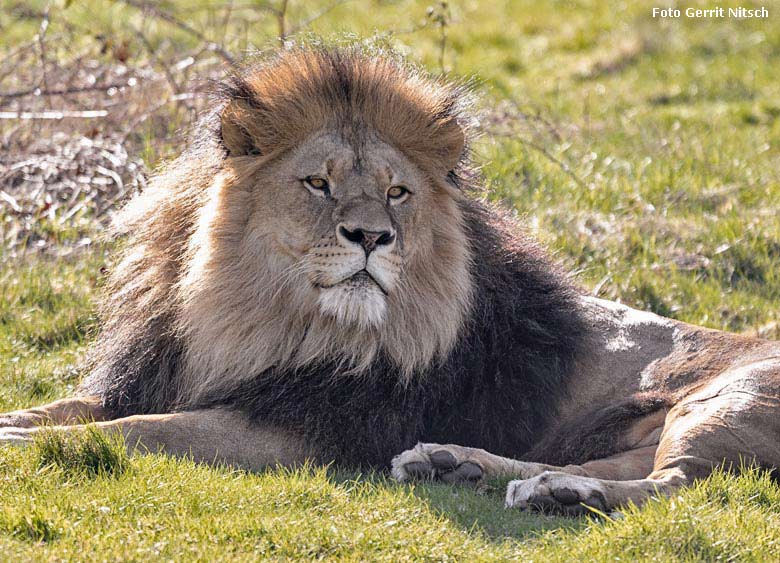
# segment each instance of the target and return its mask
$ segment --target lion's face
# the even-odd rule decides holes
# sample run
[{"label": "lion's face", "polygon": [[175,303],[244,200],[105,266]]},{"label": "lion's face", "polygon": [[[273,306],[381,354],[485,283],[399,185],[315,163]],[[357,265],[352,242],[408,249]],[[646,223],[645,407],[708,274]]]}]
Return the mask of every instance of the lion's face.
[{"label": "lion's face", "polygon": [[358,151],[334,132],[315,135],[287,154],[270,163],[263,176],[276,178],[274,185],[256,185],[252,191],[255,211],[248,222],[248,231],[272,245],[282,258],[284,271],[301,273],[310,285],[309,289],[316,300],[321,313],[344,324],[368,327],[381,325],[387,318],[388,301],[393,294],[404,291],[405,266],[422,253],[432,259],[433,224],[420,218],[427,209],[429,218],[434,205],[433,188],[425,174],[398,150],[377,139],[366,139]]}]

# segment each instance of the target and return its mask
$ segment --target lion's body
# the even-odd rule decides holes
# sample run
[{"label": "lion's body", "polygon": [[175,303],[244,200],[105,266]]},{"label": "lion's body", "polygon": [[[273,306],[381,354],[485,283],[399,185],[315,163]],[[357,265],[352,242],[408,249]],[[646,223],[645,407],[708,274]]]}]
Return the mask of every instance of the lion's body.
[{"label": "lion's body", "polygon": [[483,258],[473,266],[477,282],[471,315],[446,361],[433,363],[405,383],[399,380],[398,369],[389,358],[380,354],[367,370],[358,375],[339,373],[338,365],[322,363],[294,372],[272,372],[236,386],[229,394],[210,397],[208,407],[226,403],[252,415],[257,420],[295,429],[306,438],[308,449],[322,461],[334,460],[353,465],[387,466],[393,455],[422,441],[449,441],[488,448],[506,455],[522,453],[532,445],[535,436],[549,425],[558,397],[548,392],[549,388],[565,389],[585,327],[577,312],[577,296],[563,279],[556,275],[537,247],[514,234],[515,253],[509,254],[507,224],[478,204],[468,204],[466,227],[474,244],[473,252]]},{"label": "lion's body", "polygon": [[[164,333],[172,329],[150,324],[143,328],[162,333],[152,342],[160,348],[127,348],[125,356],[108,346],[98,347],[100,363],[83,385],[83,393],[101,397],[101,402],[117,416],[169,412],[176,410],[223,406],[239,409],[258,421],[293,428],[305,437],[308,451],[322,461],[337,459],[343,463],[386,466],[393,455],[423,440],[445,439],[445,435],[469,445],[484,445],[507,455],[525,451],[542,428],[547,426],[558,397],[547,390],[563,388],[586,329],[578,314],[577,295],[535,244],[510,230],[514,225],[481,203],[464,200],[462,205],[472,253],[482,258],[471,266],[477,284],[471,312],[449,357],[418,370],[408,382],[399,380],[399,369],[386,354],[380,354],[357,376],[338,366],[339,360],[326,358],[297,369],[268,369],[209,389],[196,399],[182,397],[176,366],[182,364],[183,346]],[[115,312],[130,309],[128,304],[108,301],[121,332],[129,323]],[[231,306],[236,314],[246,319],[247,308]],[[133,280],[119,272],[116,279]],[[431,400],[431,390],[436,389],[436,401]],[[514,418],[515,424],[499,423]],[[127,295],[118,290],[109,295]]]},{"label": "lion's body", "polygon": [[[202,122],[198,139],[125,209],[119,229],[127,245],[107,284],[100,331],[80,398],[0,418],[0,440],[27,440],[38,422],[51,421],[75,431],[79,416],[93,416],[104,428],[120,430],[143,445],[208,461],[223,460],[253,469],[308,460],[385,467],[393,459],[393,474],[401,480],[421,475],[454,481],[501,474],[515,476],[506,499],[510,506],[542,504],[570,510],[579,499],[608,508],[686,483],[721,463],[744,460],[770,468],[780,466],[780,344],[702,329],[582,295],[511,219],[478,199],[467,163],[467,128],[460,89],[433,81],[393,60],[347,51],[299,49],[245,73],[226,86],[222,105]],[[459,446],[438,446],[429,442],[455,442]]]}]

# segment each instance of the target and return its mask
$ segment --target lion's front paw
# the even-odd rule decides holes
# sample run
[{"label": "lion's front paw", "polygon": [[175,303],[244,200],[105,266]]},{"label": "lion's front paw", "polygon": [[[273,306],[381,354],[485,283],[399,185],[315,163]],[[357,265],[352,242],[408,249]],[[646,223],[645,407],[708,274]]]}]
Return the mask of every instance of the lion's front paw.
[{"label": "lion's front paw", "polygon": [[424,444],[420,443],[415,448],[408,450],[397,456],[392,460],[392,476],[401,483],[413,480],[439,480],[449,483],[475,483],[481,480],[485,473],[483,467],[470,457],[471,448],[466,448],[452,445]]},{"label": "lion's front paw", "polygon": [[547,471],[531,479],[511,481],[508,485],[505,504],[507,508],[519,508],[575,516],[591,513],[590,507],[602,512],[606,512],[608,508],[605,496],[605,490],[601,483],[596,479],[557,472]]},{"label": "lion's front paw", "polygon": [[10,427],[3,428],[0,428],[0,446],[7,445],[25,446],[30,444],[33,440],[34,433],[33,429]]}]

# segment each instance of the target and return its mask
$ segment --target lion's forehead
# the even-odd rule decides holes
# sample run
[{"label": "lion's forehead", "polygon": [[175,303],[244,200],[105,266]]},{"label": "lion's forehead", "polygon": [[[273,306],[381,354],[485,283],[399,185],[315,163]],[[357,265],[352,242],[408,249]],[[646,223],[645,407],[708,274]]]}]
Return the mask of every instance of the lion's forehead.
[{"label": "lion's forehead", "polygon": [[313,135],[300,144],[293,152],[287,164],[303,173],[327,175],[333,182],[342,184],[357,176],[360,180],[386,186],[392,183],[420,183],[425,181],[424,177],[414,164],[399,150],[372,134],[360,142],[345,138],[336,131],[322,131]]}]

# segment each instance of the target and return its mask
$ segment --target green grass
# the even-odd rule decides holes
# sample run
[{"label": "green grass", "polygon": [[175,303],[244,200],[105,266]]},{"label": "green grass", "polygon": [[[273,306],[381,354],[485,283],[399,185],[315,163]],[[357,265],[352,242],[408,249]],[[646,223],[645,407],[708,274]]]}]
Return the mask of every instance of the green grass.
[{"label": "green grass", "polygon": [[288,559],[366,561],[530,560],[545,561],[768,561],[776,559],[780,536],[780,491],[764,474],[749,472],[737,478],[719,473],[674,498],[651,502],[640,510],[631,507],[617,520],[557,520],[502,511],[500,486],[480,496],[468,489],[443,486],[400,486],[379,475],[347,475],[321,468],[270,471],[255,475],[223,468],[210,468],[155,455],[126,460],[121,445],[100,441],[103,459],[113,471],[84,471],[94,459],[94,447],[83,445],[98,436],[82,441],[80,453],[52,461],[51,450],[60,448],[58,440],[52,436],[27,450],[0,449],[0,498],[15,500],[0,507],[0,556],[9,561],[82,560],[227,560]]},{"label": "green grass", "polygon": [[115,476],[123,474],[129,466],[129,457],[125,443],[121,435],[112,435],[104,434],[93,425],[88,425],[84,434],[68,434],[55,429],[47,429],[35,438],[35,448],[40,468],[57,467],[68,476]]},{"label": "green grass", "polygon": [[[647,2],[552,1],[452,1],[443,60],[445,71],[479,78],[483,109],[510,100],[527,118],[513,121],[481,119],[486,131],[474,147],[492,197],[517,211],[520,222],[542,239],[586,287],[606,297],[697,324],[770,337],[780,337],[780,2],[769,2],[770,20],[652,20]],[[654,502],[615,521],[567,521],[504,510],[501,482],[482,492],[442,486],[400,487],[377,475],[361,476],[312,468],[252,475],[153,456],[124,460],[109,442],[62,443],[52,436],[26,450],[0,449],[0,560],[210,560],[221,559],[470,560],[716,560],[763,561],[780,559],[780,489],[756,473],[736,478],[718,474],[672,499]],[[0,254],[0,411],[31,405],[67,395],[79,381],[77,366],[95,329],[93,299],[108,248],[97,244],[59,257],[30,252],[18,258]],[[402,34],[426,19],[427,1],[355,0],[338,6],[311,24],[311,31],[327,37],[346,32],[364,36],[378,33],[435,72],[441,69],[440,30],[434,26]],[[65,22],[131,42],[133,57],[146,56],[136,42],[139,26],[164,56],[197,48],[197,39],[118,2],[86,0],[51,7],[51,36],[62,30]],[[236,52],[268,45],[278,23],[266,15],[251,22],[237,12],[224,35],[212,1],[162,3],[211,37],[226,36],[226,46]],[[33,38],[40,20],[20,16],[19,3],[0,0],[0,55]],[[65,245],[98,232],[80,217],[78,225],[42,221],[31,230]],[[152,129],[137,130],[144,159],[153,162],[177,148],[151,144]],[[290,1],[289,26],[306,19],[330,3]],[[81,45],[67,47],[89,49],[95,34],[84,33]],[[69,57],[62,45],[50,48],[49,57]],[[0,205],[0,225],[9,224],[13,215]],[[13,89],[13,75],[4,77],[3,89]],[[41,10],[48,2],[25,2],[26,6]]]}]

